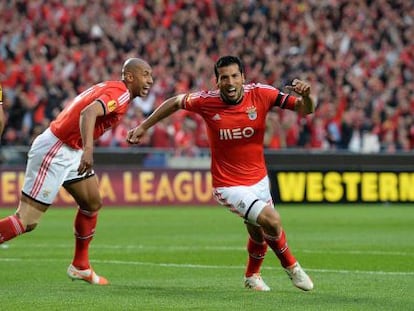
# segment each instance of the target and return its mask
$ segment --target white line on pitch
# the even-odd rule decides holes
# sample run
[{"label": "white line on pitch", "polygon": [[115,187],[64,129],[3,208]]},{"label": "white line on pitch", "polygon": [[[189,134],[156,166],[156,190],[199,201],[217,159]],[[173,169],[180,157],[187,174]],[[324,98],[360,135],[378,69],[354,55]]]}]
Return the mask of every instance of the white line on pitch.
[{"label": "white line on pitch", "polygon": [[[244,266],[235,266],[213,265],[189,264],[163,263],[146,262],[132,261],[110,260],[92,260],[92,262],[106,264],[127,265],[150,266],[160,267],[175,268],[181,268],[186,269],[190,268],[199,269],[244,269]],[[387,276],[414,276],[414,271],[401,272],[389,271],[375,271],[353,270],[322,269],[316,269],[308,268],[305,270],[312,272],[325,273],[348,274],[382,275]],[[38,259],[34,258],[0,258],[0,262],[22,262],[26,261],[43,262],[54,262],[61,261],[64,259],[55,259],[51,258],[47,259],[42,258]],[[273,270],[280,269],[280,267],[263,267],[264,270]]]},{"label": "white line on pitch", "polygon": [[[133,250],[133,249],[142,250],[175,251],[193,251],[198,250],[221,251],[245,251],[245,247],[212,246],[159,246],[143,245],[139,244],[135,245],[107,245],[93,244],[92,248],[97,249],[124,249]],[[296,252],[320,254],[340,254],[363,255],[375,255],[398,256],[414,256],[414,252],[386,251],[358,250],[324,250],[304,249],[296,248]],[[57,244],[53,245],[49,244],[31,244],[20,247],[26,249],[29,248],[69,248],[74,246],[71,244]],[[5,244],[9,248],[20,248],[19,245]]]}]

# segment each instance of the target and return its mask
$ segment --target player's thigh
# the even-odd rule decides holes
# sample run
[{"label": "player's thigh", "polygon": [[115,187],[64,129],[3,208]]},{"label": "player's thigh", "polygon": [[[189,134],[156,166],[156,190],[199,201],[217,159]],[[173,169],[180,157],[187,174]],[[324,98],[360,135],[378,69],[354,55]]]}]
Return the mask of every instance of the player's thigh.
[{"label": "player's thigh", "polygon": [[270,190],[270,182],[268,176],[265,176],[264,178],[257,183],[249,187],[249,189],[257,195],[259,199],[265,202],[267,202],[273,205],[273,202]]},{"label": "player's thigh", "polygon": [[268,177],[266,176],[255,185],[247,186],[217,187],[213,189],[213,195],[217,202],[228,207],[233,212],[239,215],[253,225],[257,225],[257,218],[263,209],[268,206],[273,208],[273,202],[271,197]]},{"label": "player's thigh", "polygon": [[101,196],[99,190],[98,181],[96,175],[92,175],[83,179],[72,182],[66,183],[62,186],[71,194],[81,209],[89,211],[96,211],[100,209],[102,205],[102,201]]},{"label": "player's thigh", "polygon": [[250,187],[242,186],[237,186],[235,187],[221,187],[215,188],[213,193],[215,198],[219,203],[228,207],[232,212],[237,214],[242,217],[247,221],[255,225],[258,216],[267,203],[258,198],[257,194],[251,191]]},{"label": "player's thigh", "polygon": [[35,202],[40,202],[46,205],[52,204],[66,176],[70,170],[70,165],[75,164],[69,159],[73,159],[73,155],[68,155],[68,151],[64,144],[54,137],[50,130],[47,130],[37,137],[34,141],[29,151],[22,191],[25,195],[31,198]]}]

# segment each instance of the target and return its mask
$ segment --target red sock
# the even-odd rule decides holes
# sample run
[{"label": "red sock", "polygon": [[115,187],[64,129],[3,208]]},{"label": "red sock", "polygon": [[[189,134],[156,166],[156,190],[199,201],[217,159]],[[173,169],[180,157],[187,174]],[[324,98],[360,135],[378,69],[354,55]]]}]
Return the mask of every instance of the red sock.
[{"label": "red sock", "polygon": [[267,249],[267,245],[265,242],[261,243],[252,240],[250,236],[247,243],[247,250],[249,255],[246,269],[245,274],[246,277],[249,277],[254,274],[260,272],[260,269],[264,259]]},{"label": "red sock", "polygon": [[0,244],[4,243],[4,242],[14,238],[19,235],[25,233],[25,229],[19,218],[16,215],[12,215],[7,217],[0,220]]},{"label": "red sock", "polygon": [[90,268],[88,250],[89,252],[89,245],[94,236],[98,213],[96,212],[89,212],[84,210],[78,209],[74,224],[75,238],[75,250],[74,257],[72,263],[75,267],[81,270],[88,269]]},{"label": "red sock", "polygon": [[280,260],[281,264],[284,268],[290,267],[296,263],[296,259],[295,258],[290,251],[287,242],[285,233],[282,229],[282,231],[279,238],[273,237],[265,234],[265,240]]}]

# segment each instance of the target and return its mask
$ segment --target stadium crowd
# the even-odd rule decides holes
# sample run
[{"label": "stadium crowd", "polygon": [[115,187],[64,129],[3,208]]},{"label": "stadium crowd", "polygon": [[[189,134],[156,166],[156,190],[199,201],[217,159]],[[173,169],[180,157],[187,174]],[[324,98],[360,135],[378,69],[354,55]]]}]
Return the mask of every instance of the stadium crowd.
[{"label": "stadium crowd", "polygon": [[[310,149],[341,149],[356,152],[389,152],[414,150],[414,2],[402,0],[278,0],[197,0],[134,0],[67,0],[8,0],[0,2],[0,80],[4,89],[4,105],[7,116],[7,124],[1,141],[2,145],[27,145],[44,129],[72,96],[99,81],[119,79],[118,69],[123,59],[138,56],[148,61],[153,68],[154,83],[150,96],[144,100],[136,98],[127,115],[119,126],[108,132],[96,144],[100,146],[127,146],[125,139],[127,130],[135,126],[166,98],[174,94],[199,89],[215,89],[213,66],[218,57],[229,54],[239,56],[246,65],[246,77],[249,82],[267,83],[282,89],[295,78],[310,81],[318,106],[313,116],[301,117],[287,111],[275,111],[270,115],[265,140],[266,148],[273,149],[304,147]],[[159,148],[175,148],[178,155],[196,155],[207,143],[204,127],[198,117],[182,112],[156,125],[144,145]]]}]

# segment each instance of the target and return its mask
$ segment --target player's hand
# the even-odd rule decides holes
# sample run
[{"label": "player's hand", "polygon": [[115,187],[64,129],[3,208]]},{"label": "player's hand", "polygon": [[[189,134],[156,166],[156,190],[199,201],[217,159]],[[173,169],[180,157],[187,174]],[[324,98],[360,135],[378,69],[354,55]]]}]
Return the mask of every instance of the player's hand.
[{"label": "player's hand", "polygon": [[290,91],[292,91],[302,96],[303,97],[308,97],[310,94],[310,84],[304,81],[298,79],[294,79],[291,85],[286,86],[285,88]]},{"label": "player's hand", "polygon": [[131,144],[139,144],[146,131],[141,126],[137,126],[137,127],[128,131],[127,136],[127,142]]},{"label": "player's hand", "polygon": [[93,168],[93,151],[88,149],[84,149],[83,154],[81,158],[80,163],[78,169],[78,174],[81,175],[82,175],[86,173],[90,174],[92,172]]}]

